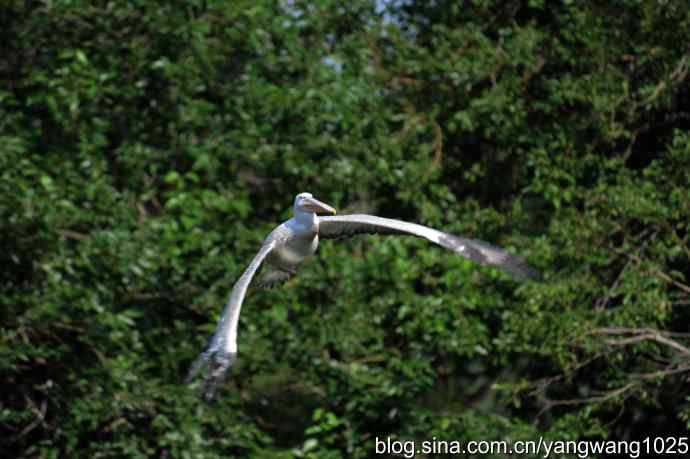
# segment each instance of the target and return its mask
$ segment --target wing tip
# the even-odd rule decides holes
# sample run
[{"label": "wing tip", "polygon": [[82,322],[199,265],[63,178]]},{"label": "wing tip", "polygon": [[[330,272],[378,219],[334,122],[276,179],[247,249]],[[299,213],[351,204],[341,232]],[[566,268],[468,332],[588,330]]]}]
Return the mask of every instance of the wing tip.
[{"label": "wing tip", "polygon": [[213,401],[218,388],[226,378],[228,370],[233,366],[237,359],[237,353],[221,350],[213,351],[205,350],[196,358],[191,367],[185,382],[189,384],[204,367],[208,366],[198,393],[202,399],[209,403]]},{"label": "wing tip", "polygon": [[540,272],[531,266],[524,260],[520,257],[512,254],[506,251],[500,250],[498,253],[500,257],[487,257],[486,254],[482,254],[486,257],[487,262],[486,264],[495,266],[507,272],[520,281],[541,281],[542,277]]},{"label": "wing tip", "polygon": [[538,282],[543,280],[541,273],[536,269],[532,267],[525,262],[523,260],[519,259],[518,263],[514,265],[510,266],[506,266],[507,271],[514,275],[518,279],[524,281],[534,281]]},{"label": "wing tip", "polygon": [[530,280],[535,281],[540,281],[542,277],[540,272],[528,264],[520,257],[504,250],[482,241],[465,239],[446,233],[439,239],[439,244],[448,249],[458,254],[466,257],[477,262],[482,265],[497,267],[507,272],[519,280],[524,281]]}]

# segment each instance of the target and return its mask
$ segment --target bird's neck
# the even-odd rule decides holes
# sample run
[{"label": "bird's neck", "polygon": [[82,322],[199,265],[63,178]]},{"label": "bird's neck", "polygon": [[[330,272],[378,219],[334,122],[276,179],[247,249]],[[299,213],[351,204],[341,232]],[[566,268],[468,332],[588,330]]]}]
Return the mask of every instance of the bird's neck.
[{"label": "bird's neck", "polygon": [[316,231],[318,226],[318,222],[316,214],[313,212],[308,212],[296,210],[294,213],[294,219],[300,228],[311,231]]}]

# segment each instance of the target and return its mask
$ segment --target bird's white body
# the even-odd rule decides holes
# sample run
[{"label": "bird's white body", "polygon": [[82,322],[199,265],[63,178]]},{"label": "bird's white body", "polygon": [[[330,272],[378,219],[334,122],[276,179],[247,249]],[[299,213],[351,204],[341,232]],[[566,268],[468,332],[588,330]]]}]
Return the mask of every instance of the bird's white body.
[{"label": "bird's white body", "polygon": [[314,254],[317,250],[319,241],[318,234],[318,218],[315,213],[309,214],[301,212],[294,217],[280,225],[267,237],[266,241],[276,240],[277,244],[267,258],[266,263],[273,268],[293,274],[298,265],[306,258]]}]

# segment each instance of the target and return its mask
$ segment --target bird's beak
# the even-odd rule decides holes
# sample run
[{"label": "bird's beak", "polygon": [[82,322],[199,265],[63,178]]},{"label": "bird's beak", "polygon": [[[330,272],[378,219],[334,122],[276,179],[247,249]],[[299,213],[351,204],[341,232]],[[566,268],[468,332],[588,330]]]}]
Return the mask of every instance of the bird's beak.
[{"label": "bird's beak", "polygon": [[335,215],[336,213],[336,209],[312,197],[304,199],[306,200],[304,207],[316,213],[329,213]]}]

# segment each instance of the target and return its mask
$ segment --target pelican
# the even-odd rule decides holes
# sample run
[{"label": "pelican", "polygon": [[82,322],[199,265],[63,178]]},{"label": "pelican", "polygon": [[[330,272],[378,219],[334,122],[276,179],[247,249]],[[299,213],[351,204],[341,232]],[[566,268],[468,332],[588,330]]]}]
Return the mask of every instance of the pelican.
[{"label": "pelican", "polygon": [[[309,193],[300,193],[295,198],[293,206],[293,217],[278,226],[267,236],[258,252],[235,284],[215,331],[203,352],[196,358],[188,373],[187,384],[208,364],[208,369],[201,388],[202,397],[211,401],[216,389],[237,357],[237,329],[241,307],[248,288],[262,263],[268,265],[254,283],[257,288],[269,287],[287,280],[296,273],[298,267],[305,259],[316,252],[320,239],[331,239],[364,233],[387,235],[410,235],[425,238],[434,243],[482,265],[495,266],[522,280],[538,278],[539,274],[519,258],[499,248],[481,241],[458,237],[423,225],[365,214],[337,215],[334,208],[316,199]],[[332,216],[319,216],[319,214],[332,214]]]}]

